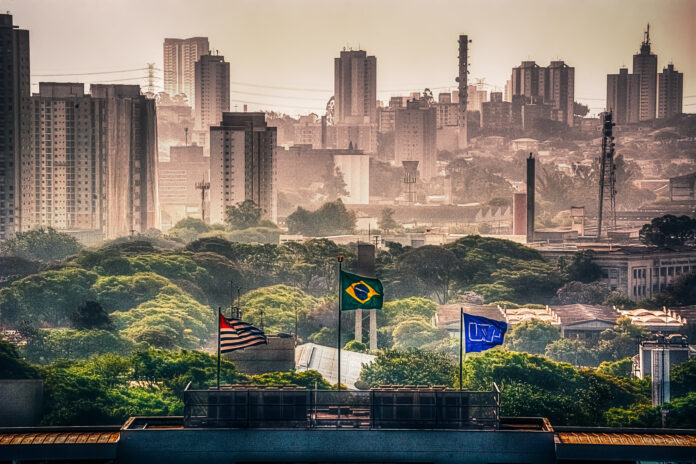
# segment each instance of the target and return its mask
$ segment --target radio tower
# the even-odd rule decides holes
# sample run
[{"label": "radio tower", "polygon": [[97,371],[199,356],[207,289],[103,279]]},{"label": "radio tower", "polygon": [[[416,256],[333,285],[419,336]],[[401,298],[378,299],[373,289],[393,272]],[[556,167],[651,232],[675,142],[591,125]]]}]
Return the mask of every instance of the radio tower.
[{"label": "radio tower", "polygon": [[468,86],[468,44],[470,41],[467,35],[459,35],[459,73],[456,82],[458,82],[459,102],[459,116],[458,139],[458,149],[466,149],[468,145],[467,126],[467,108]]},{"label": "radio tower", "polygon": [[148,82],[147,93],[152,94],[156,93],[155,92],[155,86],[154,82],[155,78],[155,63],[147,63],[148,67]]},{"label": "radio tower", "polygon": [[603,126],[602,153],[600,169],[599,190],[598,216],[597,239],[602,237],[603,214],[607,212],[609,213],[607,217],[609,225],[607,230],[616,228],[616,219],[615,198],[616,194],[615,183],[614,143],[613,130],[614,126],[612,112],[608,112],[603,114]]}]

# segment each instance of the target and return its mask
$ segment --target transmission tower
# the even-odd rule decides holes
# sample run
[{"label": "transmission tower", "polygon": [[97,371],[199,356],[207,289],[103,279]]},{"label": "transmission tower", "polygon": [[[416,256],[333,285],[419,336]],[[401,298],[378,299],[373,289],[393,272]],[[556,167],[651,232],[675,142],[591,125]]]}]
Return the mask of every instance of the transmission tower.
[{"label": "transmission tower", "polygon": [[614,125],[612,112],[608,112],[603,114],[603,123],[602,154],[600,164],[598,216],[597,238],[602,237],[603,215],[607,213],[608,230],[616,228],[616,202],[614,148],[615,146],[613,134],[613,129]]},{"label": "transmission tower", "polygon": [[155,63],[147,63],[148,67],[148,82],[147,93],[154,94],[155,92],[155,82],[154,84],[155,76]]},{"label": "transmission tower", "polygon": [[205,201],[206,191],[210,189],[210,182],[205,182],[204,177],[202,181],[195,184],[195,188],[201,190],[201,218],[204,223],[206,222],[205,217]]}]

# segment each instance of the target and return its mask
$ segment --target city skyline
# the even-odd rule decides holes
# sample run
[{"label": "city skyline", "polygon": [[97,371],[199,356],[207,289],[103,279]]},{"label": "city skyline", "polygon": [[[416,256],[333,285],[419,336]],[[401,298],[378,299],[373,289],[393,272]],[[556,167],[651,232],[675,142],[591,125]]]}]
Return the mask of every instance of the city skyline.
[{"label": "city skyline", "polygon": [[[377,95],[379,100],[429,87],[435,93],[456,87],[458,33],[470,35],[470,84],[482,77],[501,92],[512,68],[529,59],[542,66],[557,58],[576,68],[576,100],[589,105],[593,115],[602,110],[606,96],[606,76],[623,65],[630,66],[631,56],[639,51],[646,23],[650,22],[653,53],[658,55],[658,73],[671,62],[684,74],[684,111],[689,112],[694,106],[690,97],[696,93],[696,83],[690,78],[695,72],[696,35],[688,24],[696,15],[696,3],[675,0],[654,5],[649,2],[581,2],[580,6],[569,2],[492,2],[468,12],[473,3],[450,4],[446,2],[377,3],[355,2],[342,6],[340,15],[336,15],[337,3],[306,1],[278,3],[262,12],[246,1],[229,4],[205,3],[202,7],[181,2],[152,2],[137,6],[128,0],[95,8],[80,0],[70,0],[59,5],[33,0],[20,2],[13,0],[5,4],[17,23],[31,31],[32,84],[42,81],[67,81],[91,83],[110,81],[146,85],[146,71],[98,75],[43,76],[39,74],[87,73],[142,68],[150,61],[162,68],[162,43],[165,37],[209,36],[211,49],[220,51],[230,63],[232,110],[248,102],[250,110],[267,109],[292,114],[321,113],[333,92],[333,60],[345,46],[364,50],[378,58]],[[55,28],[63,18],[81,22],[79,30],[69,35]],[[109,23],[92,20],[110,16]],[[122,35],[123,26],[134,32]],[[423,19],[423,9],[433,14]],[[562,18],[553,22],[542,18]],[[161,89],[162,79],[155,82]],[[414,28],[425,32],[413,33]]]}]

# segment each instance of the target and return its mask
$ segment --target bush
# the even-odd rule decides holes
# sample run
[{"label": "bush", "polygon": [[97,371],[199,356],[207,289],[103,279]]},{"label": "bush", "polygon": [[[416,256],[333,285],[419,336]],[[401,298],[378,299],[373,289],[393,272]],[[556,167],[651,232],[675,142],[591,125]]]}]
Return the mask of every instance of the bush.
[{"label": "bush", "polygon": [[439,353],[415,349],[405,350],[384,350],[378,353],[373,363],[364,365],[359,378],[363,382],[372,387],[383,385],[437,385],[452,386],[455,372],[455,363],[449,356]]},{"label": "bush", "polygon": [[419,348],[424,345],[447,337],[446,332],[442,331],[423,319],[418,317],[413,317],[397,324],[393,331],[392,335],[394,339],[394,347],[397,349]]}]

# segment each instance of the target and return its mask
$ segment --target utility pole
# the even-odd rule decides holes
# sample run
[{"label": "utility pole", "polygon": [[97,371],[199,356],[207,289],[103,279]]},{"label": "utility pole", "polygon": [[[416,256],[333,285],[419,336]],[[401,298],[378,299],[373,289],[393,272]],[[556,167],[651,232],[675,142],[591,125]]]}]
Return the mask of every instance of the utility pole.
[{"label": "utility pole", "polygon": [[204,223],[206,222],[205,217],[205,192],[210,189],[210,182],[205,182],[205,180],[203,177],[203,181],[195,183],[195,188],[201,190],[201,218]]}]

